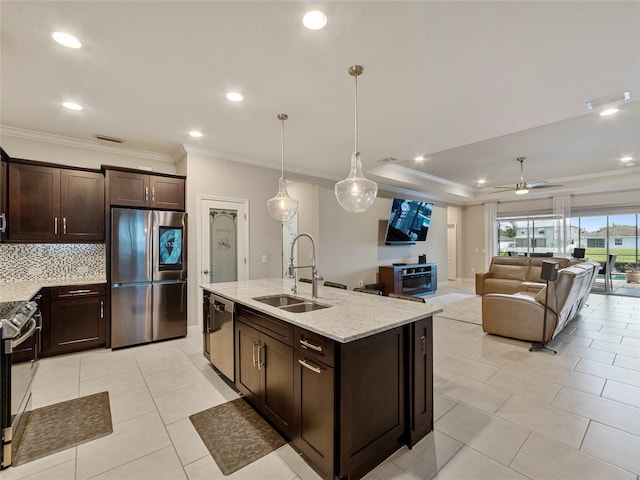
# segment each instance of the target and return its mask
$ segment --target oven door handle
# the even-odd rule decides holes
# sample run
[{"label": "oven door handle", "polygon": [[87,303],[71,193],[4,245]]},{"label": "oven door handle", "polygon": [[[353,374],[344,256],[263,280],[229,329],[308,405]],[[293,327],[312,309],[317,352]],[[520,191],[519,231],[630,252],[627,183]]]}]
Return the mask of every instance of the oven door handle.
[{"label": "oven door handle", "polygon": [[28,330],[17,339],[11,341],[11,346],[12,350],[14,349],[30,338],[36,330],[37,324],[34,318],[30,318],[30,326]]}]

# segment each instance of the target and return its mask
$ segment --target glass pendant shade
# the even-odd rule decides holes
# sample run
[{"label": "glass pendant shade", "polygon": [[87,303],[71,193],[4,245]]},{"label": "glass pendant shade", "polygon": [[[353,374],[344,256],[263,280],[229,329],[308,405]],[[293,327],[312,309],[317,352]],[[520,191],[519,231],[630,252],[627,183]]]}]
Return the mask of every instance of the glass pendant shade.
[{"label": "glass pendant shade", "polygon": [[345,211],[352,213],[358,213],[365,212],[373,203],[377,195],[378,186],[377,183],[364,177],[362,170],[362,163],[358,149],[358,109],[357,86],[357,77],[362,74],[363,70],[362,66],[354,65],[349,68],[348,73],[355,78],[355,113],[354,117],[355,143],[355,147],[351,157],[351,165],[349,174],[346,179],[336,183],[334,188],[336,199]]},{"label": "glass pendant shade", "polygon": [[288,220],[294,216],[297,210],[298,206],[297,200],[291,198],[288,193],[286,187],[286,182],[284,176],[284,123],[288,118],[287,114],[282,113],[277,115],[277,117],[282,123],[282,165],[281,176],[279,179],[279,189],[275,197],[272,198],[267,201],[267,207],[270,214],[275,220],[284,221]]},{"label": "glass pendant shade", "polygon": [[360,213],[366,211],[373,203],[377,195],[378,186],[377,183],[364,177],[362,173],[362,164],[360,156],[358,152],[354,152],[351,157],[351,165],[350,172],[347,178],[335,184],[335,194],[339,204],[348,212],[355,213]]},{"label": "glass pendant shade", "polygon": [[297,210],[298,206],[297,200],[291,198],[288,193],[286,187],[286,182],[283,176],[279,178],[279,189],[276,196],[267,201],[267,207],[271,216],[276,220],[284,221],[288,220],[294,216]]}]

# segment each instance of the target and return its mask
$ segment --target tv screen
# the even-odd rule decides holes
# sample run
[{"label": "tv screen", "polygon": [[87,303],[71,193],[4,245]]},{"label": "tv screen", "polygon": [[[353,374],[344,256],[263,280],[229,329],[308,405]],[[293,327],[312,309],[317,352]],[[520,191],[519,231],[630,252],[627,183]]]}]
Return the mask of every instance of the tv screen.
[{"label": "tv screen", "polygon": [[389,218],[385,239],[385,243],[413,243],[417,241],[425,241],[428,232],[433,205],[427,202],[423,202],[398,198],[394,198]]}]

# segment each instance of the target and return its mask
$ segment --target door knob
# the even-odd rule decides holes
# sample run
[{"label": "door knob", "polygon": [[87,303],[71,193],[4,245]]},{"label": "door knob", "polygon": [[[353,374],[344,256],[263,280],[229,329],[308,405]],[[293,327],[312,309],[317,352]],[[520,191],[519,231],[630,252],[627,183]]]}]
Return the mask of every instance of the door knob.
[{"label": "door knob", "polygon": [[209,274],[209,271],[208,270],[204,270],[203,273],[205,274]]}]

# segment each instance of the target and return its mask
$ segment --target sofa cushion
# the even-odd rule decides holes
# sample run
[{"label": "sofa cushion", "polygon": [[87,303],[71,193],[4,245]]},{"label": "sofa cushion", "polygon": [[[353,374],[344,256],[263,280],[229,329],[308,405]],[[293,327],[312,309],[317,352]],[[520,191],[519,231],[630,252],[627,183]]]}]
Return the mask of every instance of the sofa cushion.
[{"label": "sofa cushion", "polygon": [[519,286],[522,283],[518,280],[512,280],[501,278],[487,278],[484,282],[484,294],[493,293],[514,293],[518,292]]},{"label": "sofa cushion", "polygon": [[493,260],[490,269],[491,278],[497,278],[521,281],[525,281],[528,269],[528,259],[525,258],[521,259],[515,259],[520,261],[516,263],[515,262],[503,263],[499,257]]}]

